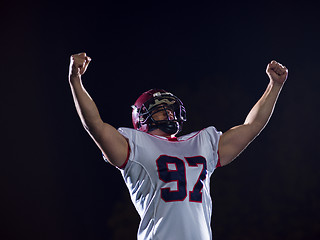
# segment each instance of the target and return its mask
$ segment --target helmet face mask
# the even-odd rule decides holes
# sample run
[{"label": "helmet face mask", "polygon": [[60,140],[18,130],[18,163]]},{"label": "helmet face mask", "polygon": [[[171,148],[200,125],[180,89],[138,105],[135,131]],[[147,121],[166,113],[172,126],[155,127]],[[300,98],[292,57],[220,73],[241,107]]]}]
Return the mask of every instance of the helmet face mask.
[{"label": "helmet face mask", "polygon": [[[140,96],[132,107],[133,107],[132,117],[134,128],[141,131],[148,132],[152,131],[159,128],[161,130],[171,135],[180,132],[182,129],[183,122],[186,121],[186,113],[185,109],[181,100],[172,94],[161,89],[151,89]],[[162,111],[164,113],[160,115],[166,116],[165,119],[160,119],[152,117]]]}]

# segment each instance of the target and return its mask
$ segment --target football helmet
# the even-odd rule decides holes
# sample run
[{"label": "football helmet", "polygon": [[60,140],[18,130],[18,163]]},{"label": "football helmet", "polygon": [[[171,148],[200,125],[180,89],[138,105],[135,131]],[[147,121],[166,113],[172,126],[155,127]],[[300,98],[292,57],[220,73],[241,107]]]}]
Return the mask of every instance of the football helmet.
[{"label": "football helmet", "polygon": [[[132,107],[132,120],[134,128],[141,131],[145,132],[149,132],[158,128],[166,133],[171,135],[176,134],[182,130],[182,126],[186,119],[186,113],[185,109],[181,100],[173,94],[162,89],[151,89],[151,90],[144,92],[136,101]],[[159,112],[164,111],[167,118],[163,120],[157,120],[153,118],[154,114]]]}]

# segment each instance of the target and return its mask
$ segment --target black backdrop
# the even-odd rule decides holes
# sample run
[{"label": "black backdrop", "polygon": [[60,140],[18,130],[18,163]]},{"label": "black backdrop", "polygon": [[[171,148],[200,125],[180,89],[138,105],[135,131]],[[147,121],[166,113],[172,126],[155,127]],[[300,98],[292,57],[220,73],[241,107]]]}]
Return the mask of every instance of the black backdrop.
[{"label": "black backdrop", "polygon": [[320,40],[318,6],[305,3],[285,3],[273,1],[249,3],[220,2],[191,4],[169,2],[138,4],[86,2],[44,3],[11,3],[4,1],[1,7],[1,124],[2,128],[1,161],[1,239],[135,239],[139,219],[130,200],[119,171],[103,161],[99,151],[83,129],[76,113],[67,80],[69,58],[71,54],[85,51],[93,59],[84,77],[85,86],[98,105],[103,119],[116,127],[122,126],[131,127],[130,106],[142,92],[154,87],[167,89],[181,98],[187,109],[188,119],[183,134],[213,125],[222,132],[243,122],[249,110],[262,94],[268,83],[265,69],[268,62],[274,59],[289,67],[289,78],[282,92],[273,116],[268,126],[240,157],[230,165],[216,170],[212,177],[213,216],[212,227],[215,239],[320,239],[320,211],[318,135],[319,111],[318,93],[319,89],[319,44]]}]

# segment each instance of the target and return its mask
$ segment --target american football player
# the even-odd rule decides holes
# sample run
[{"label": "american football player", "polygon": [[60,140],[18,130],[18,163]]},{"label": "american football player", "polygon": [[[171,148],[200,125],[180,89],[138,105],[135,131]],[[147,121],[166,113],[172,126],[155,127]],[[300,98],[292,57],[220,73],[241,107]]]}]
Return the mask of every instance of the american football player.
[{"label": "american football player", "polygon": [[210,177],[216,168],[227,165],[236,158],[263,129],[271,116],[279,94],[288,75],[288,68],[273,60],[267,65],[266,72],[269,77],[269,83],[264,93],[248,114],[243,124],[231,128],[223,133],[211,126],[196,132],[181,136],[177,136],[187,118],[185,107],[180,99],[173,94],[162,89],[152,89],[143,93],[132,106],[132,114],[133,128],[115,128],[102,120],[94,102],[85,89],[82,83],[82,76],[85,72],[91,60],[85,53],[71,55],[69,81],[77,111],[84,127],[100,149],[105,160],[119,168],[130,193],[132,201],[141,218],[137,236],[139,240],[146,239],[186,240],[203,239],[213,239],[210,224],[211,220],[212,204],[210,193]]}]

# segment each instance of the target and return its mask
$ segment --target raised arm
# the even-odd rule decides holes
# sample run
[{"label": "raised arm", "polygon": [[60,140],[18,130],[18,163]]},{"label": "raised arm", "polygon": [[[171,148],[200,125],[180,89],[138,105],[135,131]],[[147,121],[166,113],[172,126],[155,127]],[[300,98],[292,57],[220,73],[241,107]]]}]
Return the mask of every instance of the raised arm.
[{"label": "raised arm", "polygon": [[288,72],[287,68],[283,66],[275,61],[273,61],[267,65],[266,73],[269,77],[270,81],[265,92],[259,100],[254,106],[249,113],[245,120],[244,124],[234,127],[229,130],[222,135],[219,142],[219,151],[220,161],[222,166],[228,164],[242,152],[257,135],[261,132],[268,122],[271,116],[277,100],[279,94],[281,90],[283,85],[287,78]]},{"label": "raised arm", "polygon": [[93,139],[110,163],[116,166],[122,166],[126,160],[128,152],[128,142],[115,128],[108,124],[103,122],[96,105],[83,86],[81,77],[85,72],[91,60],[85,53],[71,55],[69,73],[69,81],[73,97],[78,114],[85,129]]}]

